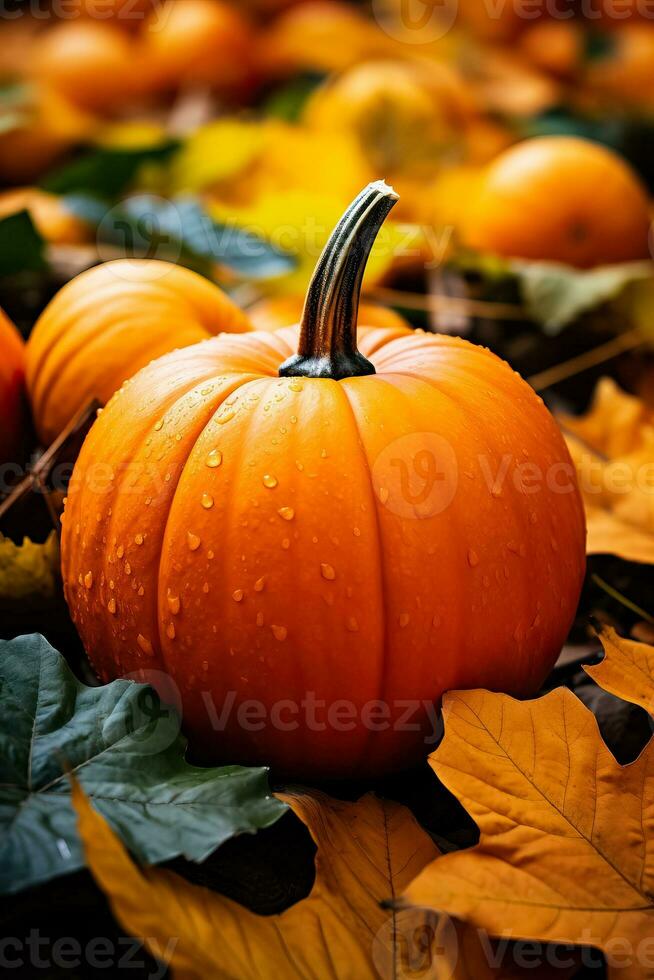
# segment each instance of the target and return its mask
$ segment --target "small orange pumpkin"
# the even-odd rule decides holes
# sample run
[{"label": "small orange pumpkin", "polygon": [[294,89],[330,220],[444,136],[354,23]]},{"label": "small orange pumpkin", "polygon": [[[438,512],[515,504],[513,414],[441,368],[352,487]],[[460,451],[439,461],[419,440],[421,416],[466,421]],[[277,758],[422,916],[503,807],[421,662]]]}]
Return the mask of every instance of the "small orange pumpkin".
[{"label": "small orange pumpkin", "polygon": [[25,371],[25,349],[23,341],[15,327],[0,308],[0,464],[18,461],[24,434],[24,393]]},{"label": "small orange pumpkin", "polygon": [[585,139],[561,136],[528,139],[504,151],[487,167],[467,205],[461,231],[462,243],[476,250],[517,258],[555,261],[582,268],[648,258],[649,204],[646,189],[628,163],[611,150]]},{"label": "small orange pumpkin", "polygon": [[376,181],[353,202],[325,248],[310,286],[299,334],[296,328],[219,337],[162,358],[128,381],[95,423],[77,461],[64,517],[63,573],[70,610],[91,660],[103,681],[129,672],[157,683],[164,671],[179,688],[185,728],[198,752],[233,762],[271,763],[287,774],[305,778],[357,776],[410,766],[426,753],[431,708],[448,688],[485,687],[527,696],[535,691],[553,666],[574,615],[585,571],[584,515],[572,464],[559,429],[532,389],[495,355],[460,339],[397,329],[362,329],[356,337],[357,307],[363,271],[375,234],[397,198],[387,185]]},{"label": "small orange pumpkin", "polygon": [[173,88],[192,85],[209,86],[227,94],[242,94],[251,84],[254,75],[252,26],[237,8],[219,0],[184,0],[183,4],[174,0],[167,0],[162,6],[153,10],[143,29],[142,40],[142,56],[156,87]]},{"label": "small orange pumpkin", "polygon": [[250,329],[247,317],[217,286],[190,270],[158,260],[116,260],[84,272],[63,287],[43,312],[30,335],[27,347],[27,383],[37,433],[44,445],[49,445],[76,413],[94,398],[105,403],[124,381],[155,358],[175,348],[188,346],[223,331],[242,332]]},{"label": "small orange pumpkin", "polygon": [[136,49],[130,36],[113,23],[102,20],[80,18],[61,22],[43,32],[35,42],[32,58],[33,73],[40,83],[50,87],[81,108],[93,111],[110,111],[120,109],[129,98],[138,94],[143,76],[135,67]]}]

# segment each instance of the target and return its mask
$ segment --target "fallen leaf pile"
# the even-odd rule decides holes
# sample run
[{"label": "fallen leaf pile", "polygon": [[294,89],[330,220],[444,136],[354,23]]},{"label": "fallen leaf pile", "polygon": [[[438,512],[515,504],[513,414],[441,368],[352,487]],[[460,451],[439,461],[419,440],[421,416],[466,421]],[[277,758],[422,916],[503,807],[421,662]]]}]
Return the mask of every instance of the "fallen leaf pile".
[{"label": "fallen leaf pile", "polygon": [[[606,955],[612,980],[648,980],[654,973],[647,937],[654,936],[654,740],[631,766],[620,767],[602,741],[594,715],[568,690],[560,689],[529,703],[485,691],[457,692],[445,698],[445,739],[429,761],[437,775],[477,822],[482,836],[475,848],[442,855],[406,807],[367,795],[356,804],[336,800],[316,791],[292,791],[280,795],[309,830],[317,846],[315,885],[307,898],[278,916],[258,916],[224,896],[193,885],[168,870],[138,867],[76,784],[73,790],[87,862],[122,925],[134,935],[147,935],[152,953],[168,948],[175,978],[186,980],[209,976],[239,980],[274,977],[357,978],[421,976],[436,980],[573,976],[578,963],[573,953],[555,969],[546,962],[518,965],[506,955],[510,941],[527,940],[601,949]],[[651,708],[654,703],[654,647],[623,640],[610,630],[601,637],[607,654],[602,664],[588,671],[600,685],[619,696]],[[506,944],[492,944],[489,935]]]},{"label": "fallen leaf pile", "polygon": [[571,455],[576,466],[587,515],[588,533],[587,550],[589,554],[609,553],[629,561],[654,563],[654,414],[641,400],[622,391],[611,378],[603,378],[598,385],[590,411],[585,416],[561,418]]},{"label": "fallen leaf pile", "polygon": [[[600,948],[606,954],[611,979],[645,980],[654,976],[651,941],[654,931],[654,740],[631,766],[620,767],[602,742],[594,716],[568,690],[558,689],[542,698],[524,703],[486,692],[457,692],[447,697],[444,707],[446,737],[429,761],[440,779],[457,796],[481,829],[480,843],[475,848],[441,857],[422,871],[405,892],[405,900],[414,906],[443,910],[497,936],[569,943]],[[621,639],[611,632],[603,636],[607,659],[591,672],[598,683],[626,700],[652,704],[654,648]]]}]

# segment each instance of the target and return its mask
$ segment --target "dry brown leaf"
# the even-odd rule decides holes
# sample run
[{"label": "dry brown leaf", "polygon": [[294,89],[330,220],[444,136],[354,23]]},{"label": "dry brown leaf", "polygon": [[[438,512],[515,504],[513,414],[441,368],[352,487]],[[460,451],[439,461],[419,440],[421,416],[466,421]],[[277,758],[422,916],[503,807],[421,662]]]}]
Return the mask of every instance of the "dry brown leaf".
[{"label": "dry brown leaf", "polygon": [[598,383],[590,412],[580,417],[561,417],[569,449],[576,467],[586,511],[588,533],[587,554],[613,554],[626,560],[654,564],[654,425],[651,411],[641,400],[624,392],[608,377]]},{"label": "dry brown leaf", "polygon": [[622,638],[611,628],[607,627],[602,632],[600,637],[605,651],[605,656],[602,662],[595,666],[587,666],[583,669],[602,688],[620,698],[641,706],[654,717],[654,646]]},{"label": "dry brown leaf", "polygon": [[438,858],[420,873],[405,892],[406,901],[414,906],[444,911],[496,936],[590,945],[606,951],[612,979],[643,980],[654,975],[654,740],[636,762],[625,768],[618,765],[601,739],[594,717],[569,690],[559,689],[536,701],[524,702],[484,691],[460,692],[447,696],[443,707],[447,733],[431,760],[432,768],[478,823],[481,834],[478,847]]}]

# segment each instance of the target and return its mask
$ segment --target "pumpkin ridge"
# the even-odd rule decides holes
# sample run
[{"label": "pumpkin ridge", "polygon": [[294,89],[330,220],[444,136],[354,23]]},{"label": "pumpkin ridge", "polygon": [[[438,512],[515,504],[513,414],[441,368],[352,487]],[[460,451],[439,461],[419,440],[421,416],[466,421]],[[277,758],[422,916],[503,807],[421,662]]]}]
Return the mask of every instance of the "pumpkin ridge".
[{"label": "pumpkin ridge", "polygon": [[[458,397],[457,393],[443,388],[431,377],[414,375],[410,372],[401,372],[406,376],[424,382],[454,404],[464,419],[469,420],[472,428],[477,430],[482,436],[484,444],[490,447],[493,443],[492,435],[483,416],[471,413],[469,406],[464,398]],[[519,577],[524,586],[522,593],[524,597],[523,608],[530,608],[532,604],[533,593],[531,576],[524,575]],[[521,540],[528,535],[528,527],[525,521],[521,518],[519,522],[521,531]],[[494,383],[492,379],[484,378],[484,382],[487,387],[493,385],[499,392],[500,397],[504,397],[504,393]],[[469,373],[465,365],[457,369],[457,375]],[[512,498],[511,508],[515,517],[518,513],[518,508]],[[457,534],[460,540],[464,540],[465,536],[459,527]],[[493,355],[494,359],[501,364],[508,366],[502,359]],[[520,604],[516,602],[516,606]]]},{"label": "pumpkin ridge", "polygon": [[[225,391],[224,396],[215,406],[205,423],[195,436],[187,454],[186,459],[180,470],[175,486],[171,495],[167,516],[163,528],[159,551],[159,561],[157,565],[157,594],[156,598],[157,614],[156,620],[160,657],[164,668],[174,677],[174,673],[169,668],[166,653],[166,645],[162,631],[164,619],[163,612],[163,604],[164,598],[161,584],[163,576],[163,566],[166,544],[172,512],[176,496],[190,460],[199,441],[208,428],[213,422],[217,413],[227,398],[232,396],[236,392],[243,394],[244,390],[252,385],[278,380],[272,377],[247,375],[236,375],[237,384]],[[254,419],[254,412],[243,431],[243,437],[240,441],[238,459],[240,460],[246,441],[246,436]],[[227,503],[226,512],[229,512],[233,493],[233,486],[229,485],[227,493]],[[221,568],[223,566],[223,549],[220,553]],[[200,384],[209,383],[208,379]]]},{"label": "pumpkin ridge", "polygon": [[[169,412],[195,390],[209,383],[210,379],[215,376],[215,369],[212,364],[210,371],[204,376],[193,378],[193,382],[182,392],[178,390],[174,391],[169,399],[163,399],[158,406],[158,411],[162,416]],[[123,480],[129,479],[129,472],[127,467],[123,479],[114,489],[110,499],[105,500],[105,506],[111,510],[104,534],[109,542],[115,529],[118,516],[118,509],[115,505],[114,496],[119,497],[123,487]],[[148,426],[135,441],[130,456],[130,461],[137,459],[142,452],[151,430]],[[165,668],[161,643],[158,615],[158,596],[155,606],[155,621],[157,629],[157,645],[155,649],[158,665],[161,669]],[[157,562],[159,568],[163,538],[157,547],[159,558]],[[173,489],[168,507],[168,514],[175,494]],[[67,556],[62,549],[62,563],[66,560]],[[102,572],[107,575],[111,574],[104,567],[103,563]],[[228,389],[224,396],[228,397],[232,389]],[[168,519],[167,515],[163,526],[165,530]],[[71,554],[71,559],[75,560],[78,557]],[[215,414],[212,407],[211,415]]]},{"label": "pumpkin ridge", "polygon": [[[62,398],[56,387],[64,380],[66,372],[73,370],[76,363],[81,360],[86,361],[93,353],[94,346],[104,347],[111,340],[113,335],[119,335],[125,327],[125,320],[113,322],[106,330],[95,330],[92,335],[81,341],[76,350],[68,355],[58,374],[42,391],[39,398],[35,402],[35,413],[42,418],[53,401],[60,402]],[[135,335],[141,338],[140,350],[131,350],[132,358],[128,374],[117,382],[114,391],[118,390],[123,383],[159,357],[169,353],[169,349],[163,349],[157,353],[153,352],[145,363],[138,363],[142,359],[138,356],[151,351],[153,339],[148,330],[139,330],[138,321],[133,324]],[[97,398],[106,403],[113,392],[105,400],[100,390],[89,392],[88,401]],[[181,346],[187,346],[202,341],[203,337],[194,336]],[[189,335],[193,332],[193,328],[189,328]]]},{"label": "pumpkin ridge", "polygon": [[[357,383],[358,379],[345,378],[338,385],[344,396],[344,401],[347,405],[357,437],[362,462],[368,475],[378,544],[378,551],[381,558],[379,571],[380,595],[380,617],[383,623],[382,631],[383,641],[379,682],[379,700],[383,700],[383,695],[386,691],[389,660],[387,603],[388,587],[385,574],[383,557],[384,553],[382,532],[374,489],[372,468],[362,436],[361,429],[355,408],[350,399],[350,388],[353,383]],[[364,746],[359,757],[359,765],[366,756],[368,747],[375,732],[370,729]],[[384,379],[380,376],[376,379],[384,384]]]}]

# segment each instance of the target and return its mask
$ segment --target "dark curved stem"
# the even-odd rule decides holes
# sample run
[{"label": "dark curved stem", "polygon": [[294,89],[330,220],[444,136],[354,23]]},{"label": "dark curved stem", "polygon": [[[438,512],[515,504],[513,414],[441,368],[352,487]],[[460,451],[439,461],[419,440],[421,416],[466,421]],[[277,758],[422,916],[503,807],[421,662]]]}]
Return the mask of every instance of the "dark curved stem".
[{"label": "dark curved stem", "polygon": [[374,366],[356,349],[356,334],[359,302],[363,275],[374,242],[385,219],[398,199],[398,195],[383,181],[376,181],[365,188],[348,208],[333,232],[318,262],[308,290],[302,319],[298,353],[287,360],[278,370],[281,377],[301,376],[339,380],[343,378],[375,374]]}]

